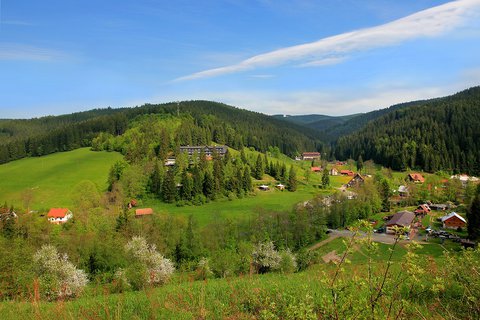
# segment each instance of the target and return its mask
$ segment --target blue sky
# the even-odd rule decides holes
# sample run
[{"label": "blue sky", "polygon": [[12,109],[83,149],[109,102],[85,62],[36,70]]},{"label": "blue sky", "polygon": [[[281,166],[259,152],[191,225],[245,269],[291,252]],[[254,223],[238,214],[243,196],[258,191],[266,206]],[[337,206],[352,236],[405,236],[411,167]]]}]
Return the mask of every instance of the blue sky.
[{"label": "blue sky", "polygon": [[471,86],[480,85],[480,0],[439,1],[421,0],[376,0],[368,1],[346,0],[260,0],[256,1],[226,0],[167,1],[161,0],[0,0],[0,118],[26,118],[52,114],[61,114],[101,107],[124,107],[181,100],[205,99],[218,101],[269,114],[305,114],[312,113],[339,115],[363,112],[386,107],[396,103],[451,94]]}]

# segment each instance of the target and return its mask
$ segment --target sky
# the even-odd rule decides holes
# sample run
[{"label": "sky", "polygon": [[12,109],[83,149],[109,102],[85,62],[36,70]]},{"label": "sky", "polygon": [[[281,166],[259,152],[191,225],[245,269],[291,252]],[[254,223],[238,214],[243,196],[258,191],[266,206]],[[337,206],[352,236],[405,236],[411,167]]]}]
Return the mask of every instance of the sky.
[{"label": "sky", "polygon": [[185,100],[212,100],[267,114],[313,114],[342,115],[372,111],[397,103],[449,95],[470,87],[480,85],[480,0],[437,1],[431,0],[221,0],[0,0],[0,118],[26,118],[69,113],[96,108],[132,107],[146,103],[160,103]]}]

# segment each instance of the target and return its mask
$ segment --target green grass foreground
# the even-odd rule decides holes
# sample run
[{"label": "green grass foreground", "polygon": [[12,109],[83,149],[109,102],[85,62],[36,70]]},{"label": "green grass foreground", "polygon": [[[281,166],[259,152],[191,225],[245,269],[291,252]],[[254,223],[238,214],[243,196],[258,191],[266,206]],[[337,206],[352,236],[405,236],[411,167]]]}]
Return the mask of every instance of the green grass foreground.
[{"label": "green grass foreground", "polygon": [[71,191],[80,181],[89,180],[95,183],[100,191],[105,191],[107,187],[107,180],[109,169],[114,162],[122,158],[121,154],[114,152],[94,152],[87,148],[82,148],[73,151],[57,153],[43,157],[27,158],[0,165],[0,201],[5,201],[17,207],[24,207],[22,195],[29,188],[32,192],[33,198],[30,204],[31,210],[40,210],[52,207],[67,207],[72,205]]},{"label": "green grass foreground", "polygon": [[[48,302],[21,302],[0,302],[0,317],[5,320],[16,319],[300,319],[335,318],[332,309],[329,284],[337,271],[337,266],[332,263],[320,263],[303,272],[291,274],[272,273],[261,275],[249,275],[224,279],[209,279],[201,281],[193,281],[193,275],[185,273],[180,274],[165,286],[136,292],[128,292],[117,294],[109,294],[100,287],[92,287],[80,298],[70,301]],[[356,282],[366,278],[368,266],[364,259],[357,260],[366,253],[362,246],[348,256],[357,263],[343,265],[340,278],[341,287],[333,287],[342,295],[346,295],[346,299],[341,302],[351,304],[353,309],[360,308],[368,295],[365,286],[357,286]],[[410,298],[403,309],[395,309],[401,319],[434,318],[443,318],[444,310],[435,309],[437,301],[433,296],[433,291],[428,294]],[[428,264],[431,268],[428,273],[418,274],[418,282],[426,283],[436,278],[442,279],[449,267],[442,268],[445,258],[438,245],[431,244],[432,250],[421,248],[414,250],[421,258],[418,266],[423,265],[422,261],[429,257],[434,258]],[[395,250],[392,267],[387,281],[388,285],[386,300],[388,302],[392,293],[397,292],[397,277],[403,278],[405,274],[404,265],[409,259],[405,248],[401,246]],[[447,306],[451,303],[457,303],[462,294],[458,282],[453,281],[445,278],[446,291],[441,294],[434,294]],[[387,263],[387,252],[391,246],[382,244],[379,254],[373,256],[373,270],[377,276],[383,274]],[[335,239],[319,251],[324,252],[335,249],[341,254],[346,248],[341,239]],[[449,315],[462,314],[463,310],[457,310]],[[470,282],[472,289],[479,284]],[[378,315],[385,315],[380,308]],[[463,315],[470,320],[469,313]],[[451,289],[452,283],[456,289]]]}]

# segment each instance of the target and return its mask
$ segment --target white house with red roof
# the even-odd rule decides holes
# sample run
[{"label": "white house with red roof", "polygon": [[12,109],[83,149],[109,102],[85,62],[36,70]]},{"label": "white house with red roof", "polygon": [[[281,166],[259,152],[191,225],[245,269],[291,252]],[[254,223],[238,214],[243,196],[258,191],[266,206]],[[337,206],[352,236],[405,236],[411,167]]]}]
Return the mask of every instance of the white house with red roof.
[{"label": "white house with red roof", "polygon": [[60,224],[65,223],[74,216],[73,215],[73,214],[69,209],[65,208],[51,208],[47,215],[48,219],[49,222],[55,224]]}]

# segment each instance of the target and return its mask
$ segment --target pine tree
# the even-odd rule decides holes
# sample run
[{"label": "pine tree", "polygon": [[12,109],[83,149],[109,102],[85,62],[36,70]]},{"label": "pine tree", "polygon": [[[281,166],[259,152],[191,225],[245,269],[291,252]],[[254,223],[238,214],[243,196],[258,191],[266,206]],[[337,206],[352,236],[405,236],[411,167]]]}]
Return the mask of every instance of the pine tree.
[{"label": "pine tree", "polygon": [[215,196],[215,183],[214,178],[211,172],[210,171],[206,171],[205,173],[203,185],[203,192],[206,197],[211,200],[214,200]]},{"label": "pine tree", "polygon": [[390,185],[386,179],[383,179],[380,184],[380,192],[382,200],[382,211],[385,212],[389,212],[391,208],[390,200],[389,199],[391,195]]},{"label": "pine tree", "polygon": [[192,193],[193,197],[194,197],[203,193],[203,174],[198,166],[195,166],[192,171],[193,184],[192,189]]},{"label": "pine tree", "polygon": [[251,191],[252,189],[252,183],[250,167],[247,165],[246,165],[244,170],[243,177],[242,182],[243,180],[243,189],[247,192]]},{"label": "pine tree", "polygon": [[362,170],[364,165],[363,160],[361,155],[359,155],[357,162],[357,169],[360,173]]},{"label": "pine tree", "polygon": [[262,158],[260,154],[259,154],[256,161],[254,175],[256,179],[261,180],[263,177],[264,172],[264,168]]},{"label": "pine tree", "polygon": [[283,164],[280,168],[280,180],[282,181],[286,181],[287,176],[287,172],[286,165],[284,162]]},{"label": "pine tree", "polygon": [[151,193],[157,196],[161,196],[162,187],[163,181],[163,171],[161,168],[163,169],[163,165],[162,168],[157,161],[154,166],[154,169],[150,177],[149,188]]},{"label": "pine tree", "polygon": [[292,192],[296,191],[297,187],[296,172],[293,166],[293,164],[290,168],[288,181],[287,185],[287,189]]},{"label": "pine tree", "polygon": [[180,195],[181,199],[186,200],[191,200],[192,198],[193,185],[193,181],[189,174],[188,174],[187,170],[184,170],[182,174],[182,178],[181,183],[182,184],[181,189]]},{"label": "pine tree", "polygon": [[477,192],[473,200],[467,213],[467,222],[468,220],[467,228],[469,239],[475,240],[480,239],[480,185],[477,189]]},{"label": "pine tree", "polygon": [[324,167],[322,174],[322,180],[321,184],[323,189],[326,189],[330,184],[329,172],[326,166]]},{"label": "pine tree", "polygon": [[248,164],[248,159],[247,161],[246,155],[244,149],[245,148],[242,148],[240,154],[241,162],[242,160],[243,164]]},{"label": "pine tree", "polygon": [[176,188],[174,170],[171,169],[167,171],[165,178],[163,182],[162,193],[163,198],[165,202],[170,203],[174,202],[176,198],[177,192]]}]

